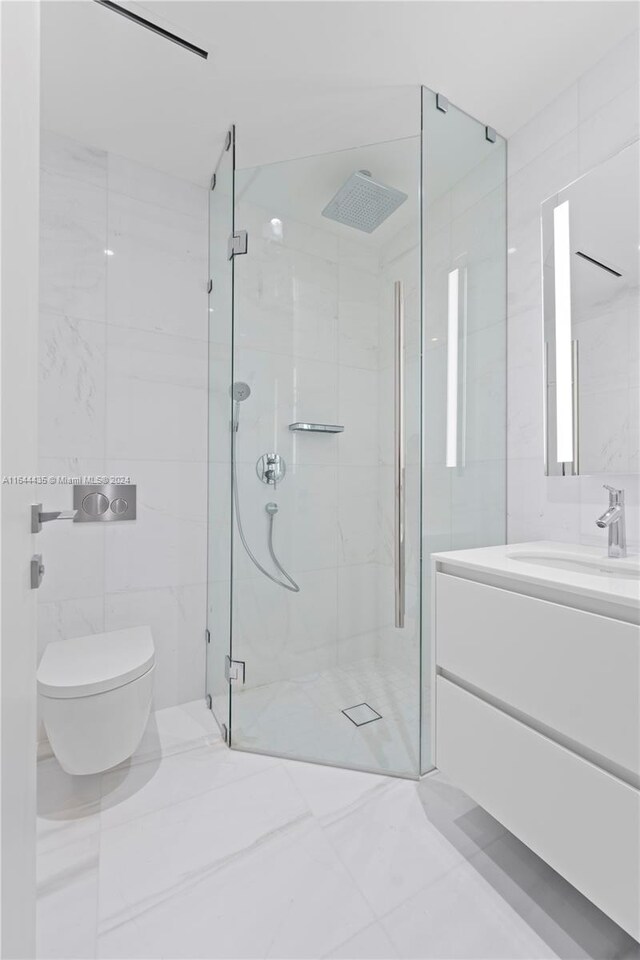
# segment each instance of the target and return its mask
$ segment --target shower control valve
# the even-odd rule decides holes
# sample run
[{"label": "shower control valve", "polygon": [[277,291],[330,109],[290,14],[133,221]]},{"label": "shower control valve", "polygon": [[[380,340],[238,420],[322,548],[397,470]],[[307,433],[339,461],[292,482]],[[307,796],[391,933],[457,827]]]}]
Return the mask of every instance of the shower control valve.
[{"label": "shower control valve", "polygon": [[263,483],[274,485],[274,486],[284,478],[286,471],[286,465],[284,459],[276,453],[264,453],[258,460],[256,464],[256,472],[258,477]]}]

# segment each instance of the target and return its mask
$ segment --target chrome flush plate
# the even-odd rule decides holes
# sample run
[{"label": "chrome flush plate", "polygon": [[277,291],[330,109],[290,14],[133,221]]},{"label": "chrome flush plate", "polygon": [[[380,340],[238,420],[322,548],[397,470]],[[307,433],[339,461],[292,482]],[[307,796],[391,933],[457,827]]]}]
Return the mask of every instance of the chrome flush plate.
[{"label": "chrome flush plate", "polygon": [[73,522],[108,522],[134,520],[136,516],[136,484],[78,484],[73,486],[73,507],[77,511]]}]

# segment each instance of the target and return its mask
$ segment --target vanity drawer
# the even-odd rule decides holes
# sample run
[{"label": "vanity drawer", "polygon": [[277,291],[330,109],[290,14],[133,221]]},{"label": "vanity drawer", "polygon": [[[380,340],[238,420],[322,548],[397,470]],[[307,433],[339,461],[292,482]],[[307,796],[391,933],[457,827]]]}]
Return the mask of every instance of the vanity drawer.
[{"label": "vanity drawer", "polygon": [[438,668],[463,680],[592,751],[635,774],[640,773],[640,628],[636,625],[442,573],[436,574],[436,659]]},{"label": "vanity drawer", "polygon": [[640,792],[440,676],[437,681],[436,765],[444,775],[469,795],[636,939],[640,936],[639,908]]}]

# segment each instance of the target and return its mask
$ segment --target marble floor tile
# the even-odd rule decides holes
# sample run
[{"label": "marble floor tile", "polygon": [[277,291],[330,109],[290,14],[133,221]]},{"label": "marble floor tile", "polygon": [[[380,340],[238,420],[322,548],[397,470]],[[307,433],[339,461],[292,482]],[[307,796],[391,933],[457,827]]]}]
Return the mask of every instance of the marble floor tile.
[{"label": "marble floor tile", "polygon": [[99,842],[100,838],[98,817],[94,815],[76,820],[56,820],[38,819],[37,901],[36,948],[38,958],[77,958],[84,960],[95,956],[97,936]]},{"label": "marble floor tile", "polygon": [[161,763],[159,758],[109,771],[102,776],[101,829],[107,829],[156,811],[223,787],[230,783],[244,779],[275,765],[278,761],[273,758],[254,754],[247,754],[229,750],[222,740],[165,757]]},{"label": "marble floor tile", "polygon": [[77,776],[70,776],[63,771],[55,757],[51,756],[40,761],[37,766],[37,816],[44,822],[72,821],[76,822],[99,813],[101,789],[101,775]]},{"label": "marble floor tile", "polygon": [[488,846],[507,832],[505,827],[479,806],[473,800],[460,790],[436,773],[423,778],[416,785],[416,792],[428,822],[460,852],[465,858],[469,858]]},{"label": "marble floor tile", "polygon": [[347,941],[324,956],[333,960],[373,960],[394,960],[400,956],[383,928],[379,923],[375,922],[357,933]]},{"label": "marble floor tile", "polygon": [[52,757],[39,763],[37,956],[44,958],[230,958],[423,958],[470,960],[561,958],[565,960],[640,960],[640,947],[555,872],[458,789],[436,774],[417,782],[228,750],[220,739],[211,714],[200,700],[155,713],[133,761],[97,777],[68,777]]},{"label": "marble floor tile", "polygon": [[152,714],[140,744],[128,764],[144,762],[177,753],[220,740],[219,731],[210,711],[206,707],[204,700],[201,700],[159,710]]},{"label": "marble floor tile", "polygon": [[427,819],[412,782],[398,780],[350,809],[324,821],[325,833],[378,917],[384,916],[423,888],[433,883],[464,862],[462,854]]},{"label": "marble floor tile", "polygon": [[372,913],[317,825],[308,819],[293,824],[250,846],[193,881],[189,891],[174,894],[159,906],[149,906],[135,915],[129,922],[101,929],[98,953],[100,957],[269,958],[319,958],[373,921]]},{"label": "marble floor tile", "polygon": [[346,812],[373,794],[389,787],[390,780],[384,776],[332,768],[319,765],[300,762],[291,762],[286,767],[289,775],[314,815],[321,820]]},{"label": "marble floor tile", "polygon": [[535,960],[539,958],[553,958],[558,956],[529,925],[473,867],[466,862],[439,881],[423,889],[388,914],[381,922],[401,957],[440,960]]},{"label": "marble floor tile", "polygon": [[311,818],[311,814],[279,764],[250,777],[158,810],[104,831],[100,860],[100,905],[99,932],[103,934],[123,923],[194,889],[230,860],[296,822]]}]

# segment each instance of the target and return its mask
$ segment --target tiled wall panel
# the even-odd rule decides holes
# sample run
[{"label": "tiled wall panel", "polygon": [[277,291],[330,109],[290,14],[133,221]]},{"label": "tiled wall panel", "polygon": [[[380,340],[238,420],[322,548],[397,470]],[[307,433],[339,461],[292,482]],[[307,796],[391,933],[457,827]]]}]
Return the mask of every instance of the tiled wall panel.
[{"label": "tiled wall panel", "polygon": [[[154,706],[160,708],[203,697],[206,603],[207,234],[207,190],[122,158],[47,132],[42,135],[39,437],[40,471],[46,476],[129,475],[138,486],[138,518],[133,524],[46,524],[39,538],[47,570],[39,595],[39,639],[41,653],[49,641],[147,623],[153,630],[157,659]],[[59,484],[40,488],[45,509],[71,509],[72,488]]]}]

